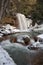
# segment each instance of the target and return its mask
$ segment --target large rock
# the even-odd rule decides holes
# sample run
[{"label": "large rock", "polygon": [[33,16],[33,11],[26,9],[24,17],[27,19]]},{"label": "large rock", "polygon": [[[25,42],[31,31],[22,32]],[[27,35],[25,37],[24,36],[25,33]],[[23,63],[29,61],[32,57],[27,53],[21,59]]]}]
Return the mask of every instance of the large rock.
[{"label": "large rock", "polygon": [[34,50],[30,49],[32,50],[25,48],[27,47],[25,47],[21,45],[16,43],[17,44],[13,44],[9,46],[5,46],[4,49],[6,49],[15,62],[17,65],[43,65],[43,49]]}]

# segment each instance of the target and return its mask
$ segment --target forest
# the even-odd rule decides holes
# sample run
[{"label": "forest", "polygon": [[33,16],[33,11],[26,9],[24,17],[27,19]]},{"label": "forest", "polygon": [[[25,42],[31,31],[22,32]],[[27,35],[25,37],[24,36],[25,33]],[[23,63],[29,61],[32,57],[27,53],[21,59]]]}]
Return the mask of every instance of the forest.
[{"label": "forest", "polygon": [[0,0],[0,19],[0,23],[3,23],[1,21],[2,21],[8,18],[9,17],[13,18],[12,17],[14,18],[15,13],[21,13],[25,15],[27,18],[29,14],[30,16],[31,14],[33,21],[35,18],[35,22],[37,20],[43,20],[43,0]]}]

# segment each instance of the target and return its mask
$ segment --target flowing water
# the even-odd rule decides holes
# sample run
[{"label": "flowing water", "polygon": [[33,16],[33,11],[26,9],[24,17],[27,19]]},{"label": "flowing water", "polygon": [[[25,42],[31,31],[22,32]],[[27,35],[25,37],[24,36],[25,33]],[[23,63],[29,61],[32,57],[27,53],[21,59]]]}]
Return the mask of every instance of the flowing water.
[{"label": "flowing water", "polygon": [[27,25],[26,18],[23,14],[17,13],[17,15],[16,15],[18,19],[19,25],[20,30],[27,30]]}]

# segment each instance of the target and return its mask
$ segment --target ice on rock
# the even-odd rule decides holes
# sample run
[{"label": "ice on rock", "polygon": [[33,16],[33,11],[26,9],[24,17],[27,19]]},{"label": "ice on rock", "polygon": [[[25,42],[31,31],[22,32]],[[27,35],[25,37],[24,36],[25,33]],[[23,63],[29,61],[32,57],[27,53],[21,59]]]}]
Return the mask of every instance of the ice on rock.
[{"label": "ice on rock", "polygon": [[38,41],[34,43],[33,46],[34,47],[38,47],[40,45],[40,41],[39,43]]},{"label": "ice on rock", "polygon": [[14,28],[10,25],[8,24],[4,27],[7,29],[12,29]]},{"label": "ice on rock", "polygon": [[43,34],[41,34],[36,37],[38,37],[42,39],[43,39]]},{"label": "ice on rock", "polygon": [[39,25],[33,29],[35,30],[33,31],[40,32],[42,31],[43,34],[43,24],[40,25]]},{"label": "ice on rock", "polygon": [[10,31],[8,30],[4,30],[7,32],[5,33],[10,33]]},{"label": "ice on rock", "polygon": [[0,46],[0,65],[16,65],[12,59],[6,51]]},{"label": "ice on rock", "polygon": [[11,26],[11,25],[8,24],[5,26],[6,30],[10,30],[12,32],[16,27]]},{"label": "ice on rock", "polygon": [[1,27],[3,28],[0,30],[1,33],[8,34],[15,32],[18,32],[20,30],[15,28],[17,27],[14,27],[9,24],[6,25]]},{"label": "ice on rock", "polygon": [[0,37],[4,36],[2,35],[4,34],[0,33]]},{"label": "ice on rock", "polygon": [[18,29],[12,29],[12,32],[20,32],[20,30]]},{"label": "ice on rock", "polygon": [[31,38],[27,35],[18,35],[17,38],[17,42],[19,42],[24,43],[23,37],[24,38],[28,37],[29,39]]},{"label": "ice on rock", "polygon": [[37,48],[42,47],[43,47],[43,43],[38,41],[32,44],[33,47],[39,47]]}]

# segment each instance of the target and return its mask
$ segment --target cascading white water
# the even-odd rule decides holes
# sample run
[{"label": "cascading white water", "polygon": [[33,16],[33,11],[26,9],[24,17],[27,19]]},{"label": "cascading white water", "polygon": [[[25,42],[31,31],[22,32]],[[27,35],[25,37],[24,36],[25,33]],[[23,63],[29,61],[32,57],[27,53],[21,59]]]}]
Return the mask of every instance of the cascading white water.
[{"label": "cascading white water", "polygon": [[16,65],[12,59],[6,51],[0,46],[0,65]]},{"label": "cascading white water", "polygon": [[32,25],[32,19],[30,19],[26,18],[27,23],[27,27],[30,28]]},{"label": "cascading white water", "polygon": [[21,30],[27,30],[27,25],[26,18],[23,14],[19,13],[17,13],[17,16],[16,14],[19,24],[20,31]]}]

